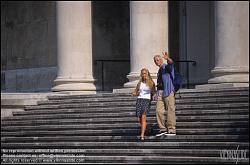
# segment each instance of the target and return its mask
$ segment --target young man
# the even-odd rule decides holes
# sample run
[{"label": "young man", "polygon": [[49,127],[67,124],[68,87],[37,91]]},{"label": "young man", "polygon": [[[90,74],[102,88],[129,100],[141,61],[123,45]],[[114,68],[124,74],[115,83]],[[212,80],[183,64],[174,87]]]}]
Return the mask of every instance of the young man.
[{"label": "young man", "polygon": [[[174,72],[173,61],[169,56],[167,52],[164,52],[162,58],[159,54],[154,56],[154,61],[155,63],[159,68],[157,75],[157,96],[156,113],[157,121],[160,131],[156,136],[167,135],[176,135],[176,124],[175,105],[174,86],[171,79],[170,74],[171,72],[173,79],[174,77]],[[163,61],[163,57],[166,61],[167,59],[167,63],[166,65]]]}]

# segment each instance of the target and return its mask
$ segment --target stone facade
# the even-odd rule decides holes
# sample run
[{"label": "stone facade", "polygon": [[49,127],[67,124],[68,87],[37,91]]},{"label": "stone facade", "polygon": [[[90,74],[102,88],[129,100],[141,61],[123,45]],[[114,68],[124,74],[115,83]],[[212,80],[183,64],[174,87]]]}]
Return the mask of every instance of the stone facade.
[{"label": "stone facade", "polygon": [[57,52],[56,43],[56,21],[55,23],[56,17],[55,11],[56,3],[54,2],[13,2],[1,1],[1,74],[1,90],[9,92],[32,91],[48,91],[53,85],[53,81],[56,77],[57,69],[57,60],[56,56]]},{"label": "stone facade", "polygon": [[[249,84],[249,8],[249,2],[194,2],[184,1],[180,2],[154,1],[145,1],[135,2],[131,1],[115,2],[80,1],[76,2],[32,2],[15,2],[1,1],[1,92],[8,92],[67,91],[86,91],[111,90],[115,88],[134,87],[139,76],[140,69],[146,66],[155,78],[157,70],[152,59],[155,54],[159,54],[163,51],[170,51],[171,57],[175,60],[191,60],[196,61],[196,65],[187,64],[181,62],[177,65],[179,70],[185,77],[184,83],[187,83],[187,76],[189,76],[189,81],[192,85],[203,84],[218,84],[231,83],[244,86]],[[109,60],[102,64],[100,60]],[[186,74],[189,69],[189,75]]]}]

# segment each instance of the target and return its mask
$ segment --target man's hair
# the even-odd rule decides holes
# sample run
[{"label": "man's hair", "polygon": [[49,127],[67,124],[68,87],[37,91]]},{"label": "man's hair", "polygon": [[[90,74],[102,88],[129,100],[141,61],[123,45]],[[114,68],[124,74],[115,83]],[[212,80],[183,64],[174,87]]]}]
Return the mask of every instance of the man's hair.
[{"label": "man's hair", "polygon": [[155,58],[159,57],[157,58],[163,58],[159,55],[155,55],[153,58],[155,61]]}]

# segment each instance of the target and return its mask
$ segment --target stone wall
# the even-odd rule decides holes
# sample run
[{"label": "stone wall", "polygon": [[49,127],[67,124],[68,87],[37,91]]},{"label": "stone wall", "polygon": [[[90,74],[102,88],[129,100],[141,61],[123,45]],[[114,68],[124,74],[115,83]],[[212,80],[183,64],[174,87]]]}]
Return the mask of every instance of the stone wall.
[{"label": "stone wall", "polygon": [[[1,68],[1,83],[3,83],[1,91],[13,92],[28,91],[33,91],[50,90],[52,83],[56,76],[55,67],[57,66],[56,37],[56,23],[55,2],[37,2],[33,1],[21,2],[14,2],[1,1],[1,61],[2,59]],[[49,69],[50,67],[54,67],[53,70]]]},{"label": "stone wall", "polygon": [[[1,1],[1,88],[1,92],[24,92],[49,91],[54,84],[53,82],[56,78],[57,74],[57,47],[56,14],[56,2],[52,1],[48,2],[26,1],[27,2],[12,1],[14,2]],[[129,31],[129,2],[98,2],[92,1],[92,13],[93,69],[93,76],[97,79],[96,84],[98,90],[102,89],[102,74],[105,82],[104,90],[110,90],[121,87],[127,80],[126,76],[129,72],[130,66],[130,62],[109,62],[104,64],[103,72],[102,73],[101,63],[94,60],[119,60],[124,59],[129,60],[129,54],[130,50],[129,45],[130,40]],[[112,65],[111,69],[108,65]]]}]

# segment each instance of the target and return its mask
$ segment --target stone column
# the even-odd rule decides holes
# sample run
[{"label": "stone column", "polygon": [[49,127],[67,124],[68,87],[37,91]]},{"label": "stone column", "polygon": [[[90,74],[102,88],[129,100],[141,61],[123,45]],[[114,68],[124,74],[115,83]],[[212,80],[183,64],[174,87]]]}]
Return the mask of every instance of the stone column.
[{"label": "stone column", "polygon": [[207,81],[210,84],[233,84],[233,86],[249,86],[249,2],[235,1],[228,1],[230,2],[222,1],[215,1],[215,67],[211,72],[213,77]]},{"label": "stone column", "polygon": [[96,87],[95,89],[94,81],[92,73],[92,41],[91,18],[91,1],[57,1],[57,31],[58,53],[58,73],[57,77],[55,81],[55,87],[52,88],[52,91],[83,91],[89,93],[95,93]]},{"label": "stone column", "polygon": [[153,78],[156,78],[156,75],[158,68],[154,63],[153,58],[154,55],[159,54],[163,51],[168,51],[168,1],[130,1],[130,51],[131,71],[127,77],[129,80],[129,82],[124,84],[124,87],[128,88],[135,87],[139,79],[140,74],[140,70],[145,67],[149,69]]}]

